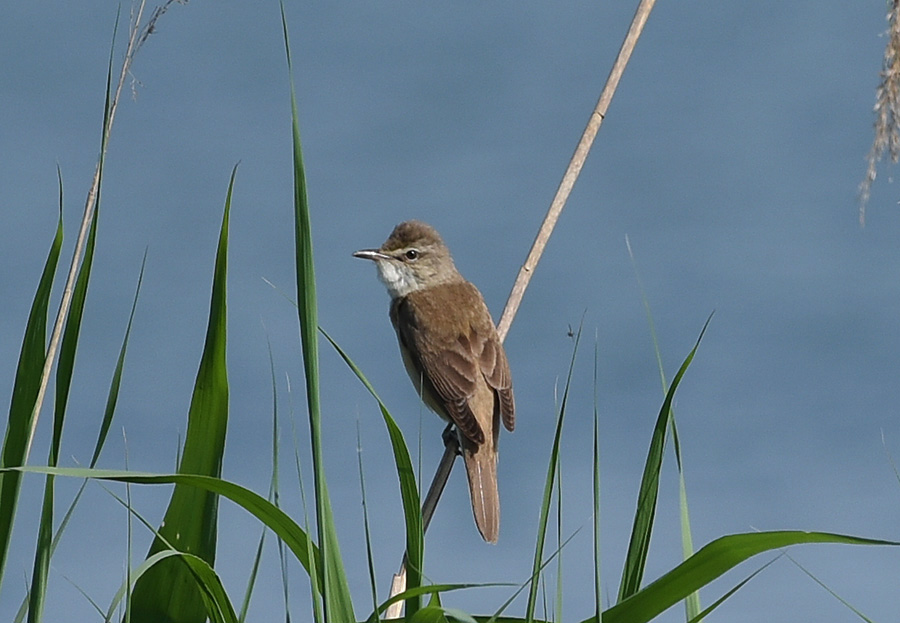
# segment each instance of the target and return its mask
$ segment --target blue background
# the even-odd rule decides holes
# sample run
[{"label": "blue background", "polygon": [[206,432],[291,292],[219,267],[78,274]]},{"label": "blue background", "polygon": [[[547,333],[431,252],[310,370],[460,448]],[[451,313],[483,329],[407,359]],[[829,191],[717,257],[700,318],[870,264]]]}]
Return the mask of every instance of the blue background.
[{"label": "blue background", "polygon": [[[671,379],[713,309],[716,314],[676,398],[695,547],[728,533],[777,529],[820,530],[899,540],[900,485],[885,451],[900,454],[897,400],[900,296],[900,213],[886,167],[874,186],[866,228],[859,227],[857,191],[872,138],[872,107],[885,42],[885,2],[660,2],[653,13],[506,341],[518,403],[518,429],[501,441],[502,530],[498,546],[484,545],[474,527],[461,471],[453,474],[426,541],[426,575],[435,582],[525,582],[530,571],[539,505],[558,400],[573,347],[566,330],[585,320],[563,439],[563,536],[582,529],[563,552],[564,619],[579,620],[592,612],[590,477],[594,347],[598,350],[601,432],[603,585],[614,600],[650,434],[662,397],[650,333],[625,241],[629,237],[652,310],[666,373]],[[312,212],[321,322],[361,366],[399,421],[420,461],[427,481],[440,456],[440,422],[421,407],[404,373],[387,316],[388,299],[371,266],[351,257],[352,250],[379,245],[398,221],[416,217],[439,228],[464,275],[479,287],[497,318],[633,16],[633,2],[287,3]],[[98,248],[63,444],[63,465],[89,461],[144,250],[150,251],[114,428],[100,466],[149,471],[172,471],[206,329],[216,239],[230,170],[240,160],[232,212],[229,287],[231,413],[224,476],[265,493],[271,467],[271,385],[266,340],[272,341],[282,416],[294,410],[307,485],[310,481],[301,362],[294,297],[289,91],[277,3],[197,0],[172,7],[138,55],[114,128],[106,165]],[[10,395],[25,320],[57,218],[56,164],[62,168],[66,192],[66,248],[70,253],[98,152],[106,71],[116,3],[9,3],[0,22],[0,215],[0,354],[0,397]],[[369,608],[357,460],[357,428],[361,435],[379,588],[383,598],[404,548],[398,494],[387,438],[375,404],[325,343],[322,360],[327,468],[341,543],[360,618]],[[53,561],[46,620],[91,620],[94,611],[66,577],[105,607],[124,577],[126,513],[99,485],[91,485]],[[898,553],[891,548],[792,547],[790,555],[873,620],[895,620]],[[721,621],[857,619],[784,556],[718,610]],[[11,620],[30,574],[42,484],[35,476],[26,480],[0,603],[0,620]],[[217,567],[233,599],[239,603],[260,531],[255,519],[223,502]],[[677,479],[669,452],[646,579],[655,578],[679,563]],[[250,613],[253,621],[282,617],[277,561],[271,539]],[[512,589],[495,587],[447,595],[443,603],[479,613],[494,612]],[[303,515],[293,474],[292,441],[288,427],[282,433],[283,503],[296,518]],[[134,491],[137,508],[158,524],[171,490],[141,486]],[[701,593],[704,606],[777,554],[759,556]],[[308,588],[299,565],[290,565],[293,615],[309,619]],[[44,462],[52,416],[44,409],[31,462]],[[151,536],[137,531],[134,563],[145,553]],[[79,483],[59,482],[60,500],[68,500]],[[685,620],[675,607],[659,620]]]}]

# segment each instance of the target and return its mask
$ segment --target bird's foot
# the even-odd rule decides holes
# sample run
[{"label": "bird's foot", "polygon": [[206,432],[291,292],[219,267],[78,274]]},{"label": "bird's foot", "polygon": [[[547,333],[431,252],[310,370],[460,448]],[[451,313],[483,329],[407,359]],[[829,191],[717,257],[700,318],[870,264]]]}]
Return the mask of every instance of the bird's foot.
[{"label": "bird's foot", "polygon": [[457,432],[453,424],[448,424],[442,434],[442,438],[446,449],[447,448],[452,448],[457,456],[461,454],[459,439]]}]

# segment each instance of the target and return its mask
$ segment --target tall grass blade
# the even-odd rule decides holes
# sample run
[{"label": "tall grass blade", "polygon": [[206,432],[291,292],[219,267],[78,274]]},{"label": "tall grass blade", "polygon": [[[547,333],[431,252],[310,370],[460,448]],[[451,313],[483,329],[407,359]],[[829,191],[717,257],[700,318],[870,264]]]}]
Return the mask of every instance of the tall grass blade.
[{"label": "tall grass blade", "polygon": [[[279,449],[278,434],[278,411],[277,388],[274,361],[270,342],[267,336],[267,343],[269,359],[272,391],[272,412],[273,416],[272,439],[272,471],[268,499],[277,505]],[[261,533],[244,596],[238,619],[242,623],[246,620],[250,602],[255,585],[261,560],[267,531],[265,526]]]},{"label": "tall grass blade", "polygon": [[314,479],[317,530],[324,569],[324,613],[326,621],[355,621],[350,593],[341,558],[325,476],[320,414],[318,355],[318,320],[310,218],[300,136],[299,119],[293,80],[287,23],[282,1],[281,8],[284,40],[290,77],[294,176],[294,205],[297,294],[310,426]]},{"label": "tall grass blade", "polygon": [[[384,404],[362,372],[337,343],[322,329],[323,334],[377,402],[389,434],[399,481],[406,532],[407,558],[406,562],[407,574],[407,593],[421,584],[424,547],[423,525],[419,494],[414,470],[407,446],[400,429]],[[420,606],[419,597],[415,595],[406,604],[406,616],[411,617]]]},{"label": "tall grass blade", "polygon": [[[60,253],[63,237],[62,209],[63,195],[62,179],[59,175],[59,217],[57,227],[29,314],[17,367],[0,461],[0,468],[24,465],[34,426],[33,412],[40,384],[46,350],[47,319],[49,300]],[[0,588],[2,588],[3,574],[16,510],[22,475],[14,471],[0,472]]]},{"label": "tall grass blade", "polygon": [[[103,168],[110,122],[110,101],[115,40],[118,27],[119,15],[117,10],[117,14],[109,56],[102,129],[100,157],[97,168],[96,189],[92,206],[94,214],[84,257],[74,288],[70,307],[65,319],[65,328],[62,338],[57,369],[53,431],[48,460],[49,465],[57,465],[67,402],[70,388],[78,339],[90,275],[96,240],[98,214],[103,174]],[[29,596],[28,623],[41,622],[50,560],[54,548],[53,527],[54,501],[54,482],[52,474],[45,479],[45,487]],[[62,210],[62,185],[60,176],[60,210]]]},{"label": "tall grass blade", "polygon": [[[686,560],[694,553],[694,549],[690,525],[690,519],[685,479],[681,459],[680,445],[673,415],[671,421],[671,427],[673,443],[675,449],[678,467],[679,485],[679,503],[682,549],[682,557]],[[703,617],[700,616],[701,604],[699,592],[695,592],[687,596],[685,600],[685,610],[687,619],[696,623],[701,623]]]},{"label": "tall grass blade", "polygon": [[533,564],[532,575],[526,611],[525,620],[529,622],[534,621],[534,614],[537,603],[538,589],[541,575],[543,552],[551,502],[559,457],[559,451],[562,429],[566,410],[567,400],[583,324],[580,325],[574,341],[573,351],[564,391],[557,418],[554,440],[552,445],[540,512]]},{"label": "tall grass blade", "polygon": [[124,337],[119,353],[108,393],[103,417],[89,466],[94,467],[98,461],[103,448],[115,413],[124,367],[125,358],[137,304],[139,298],[147,256],[147,251],[145,250],[129,317]]},{"label": "tall grass blade", "polygon": [[593,439],[592,468],[593,531],[594,587],[595,616],[600,623],[602,619],[601,557],[600,544],[600,516],[601,500],[600,496],[599,445],[599,415],[597,390],[598,386],[598,370],[599,346],[595,335],[594,369],[593,376],[594,393],[593,398]]},{"label": "tall grass blade", "polygon": [[[291,408],[291,424],[294,460],[303,511],[303,529],[305,533],[307,551],[316,551],[317,555],[309,557],[308,575],[310,582],[310,588],[313,613],[313,620],[318,623],[324,623],[321,598],[323,589],[321,575],[322,564],[320,555],[313,542],[309,528],[309,509],[306,496],[299,452],[299,446],[296,427],[296,422],[293,416],[293,408]],[[286,578],[286,569],[281,547],[279,550],[283,578]],[[288,389],[290,392],[290,384],[288,378]]]},{"label": "tall grass blade", "polygon": [[[114,415],[127,347],[128,340],[140,291],[146,258],[145,252],[126,331],[120,351],[112,382],[108,394],[104,417],[89,467],[94,467],[104,446],[108,430]],[[51,559],[55,552],[83,493],[88,482],[86,479],[79,488],[63,516],[53,536],[49,551]],[[13,621],[19,623],[24,620],[28,609],[29,593],[24,599]]]},{"label": "tall grass blade", "polygon": [[32,572],[32,579],[28,593],[28,623],[40,623],[43,619],[43,609],[46,593],[52,538],[53,503],[54,499],[53,475],[46,476],[41,515],[38,531],[38,535]]},{"label": "tall grass blade", "polygon": [[[221,474],[228,415],[228,384],[226,360],[226,288],[229,215],[237,166],[234,167],[229,183],[216,257],[207,335],[192,397],[179,473],[217,476]],[[192,571],[178,559],[171,559],[157,565],[136,583],[131,603],[131,618],[136,623],[194,623],[202,620],[205,613]],[[218,497],[210,492],[176,485],[159,532],[180,551],[190,552],[213,566],[216,552]],[[168,548],[158,536],[152,544],[148,556]]]},{"label": "tall grass blade", "polygon": [[[490,623],[501,623],[514,621],[517,623],[524,621],[524,619],[512,617],[505,617],[501,614],[513,603],[520,593],[524,591],[526,587],[530,588],[532,584],[538,577],[545,567],[549,565],[569,542],[577,535],[580,530],[577,530],[565,540],[559,548],[552,553],[542,564],[537,573],[532,573],[531,577],[520,585],[517,588],[497,610],[490,618],[478,617]],[[542,623],[534,619],[532,623]]]},{"label": "tall grass blade", "polygon": [[[369,521],[368,512],[362,455],[362,448],[361,435],[358,420],[357,422],[357,450],[360,485],[363,512],[364,532],[366,547],[367,562],[370,582],[370,590],[372,601],[373,613],[377,611],[377,592],[372,543]],[[368,620],[373,620],[374,616]]]},{"label": "tall grass blade", "polygon": [[[721,537],[704,546],[688,559],[652,583],[603,612],[603,623],[645,623],[679,602],[688,595],[713,581],[740,563],[760,553],[794,545],[822,543],[860,545],[900,546],[900,542],[871,539],[832,533],[796,531],[773,531],[767,532],[740,533]],[[596,620],[592,617],[583,623],[592,623]]]},{"label": "tall grass blade", "polygon": [[557,558],[556,580],[555,611],[554,620],[561,623],[563,620],[562,612],[563,602],[563,567],[562,544],[562,490],[563,486],[562,479],[562,469],[561,460],[557,464],[557,478],[558,484],[556,488],[556,523],[557,551],[559,551]]},{"label": "tall grass blade", "polygon": [[257,578],[265,541],[266,529],[264,528],[261,533],[257,546],[246,588],[244,597],[238,617],[238,622],[243,623],[246,621],[250,602]]},{"label": "tall grass blade", "polygon": [[[679,503],[683,560],[689,558],[694,552],[690,524],[690,520],[681,450],[674,413],[670,411],[670,424],[677,467],[679,483]],[[641,298],[646,314],[661,382],[663,394],[668,392],[668,387],[651,309],[632,248],[628,237],[626,235],[626,246],[633,267]],[[686,598],[685,603],[686,616],[688,620],[694,620],[698,623],[702,620],[700,613],[701,605],[699,593],[693,593]]]},{"label": "tall grass blade", "polygon": [[665,443],[665,438],[670,418],[672,401],[678,386],[693,358],[712,316],[707,320],[693,348],[681,366],[666,394],[655,425],[639,491],[637,507],[618,597],[620,602],[635,594],[640,588],[643,577],[653,525],[658,495],[659,479]]},{"label": "tall grass blade", "polygon": [[[127,511],[126,520],[126,576],[125,583],[126,589],[124,623],[131,623],[131,602],[133,581],[132,576],[133,552],[133,517],[138,516],[146,525],[150,525],[139,514],[135,512],[132,502],[131,487],[130,483],[126,483],[125,487],[126,491],[126,498],[125,503]],[[126,470],[130,469],[128,454],[128,449],[127,436],[123,428],[123,433],[124,461]],[[155,536],[160,536],[157,532]]]},{"label": "tall grass blade", "polygon": [[[56,392],[52,436],[47,465],[57,466],[67,403],[74,366],[75,357],[95,248],[99,206],[95,206],[94,218],[87,243],[84,259],[79,271],[62,339],[56,377]],[[44,494],[32,575],[28,617],[29,623],[39,623],[42,618],[49,568],[49,562],[52,554],[54,502],[54,476],[48,475],[45,481]]]}]

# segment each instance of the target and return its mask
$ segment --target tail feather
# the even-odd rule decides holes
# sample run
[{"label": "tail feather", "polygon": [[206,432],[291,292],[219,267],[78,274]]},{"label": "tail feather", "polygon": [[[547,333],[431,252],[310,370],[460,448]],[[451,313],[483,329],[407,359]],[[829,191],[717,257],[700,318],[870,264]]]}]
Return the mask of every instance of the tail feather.
[{"label": "tail feather", "polygon": [[466,468],[475,522],[484,540],[491,543],[496,543],[498,538],[500,517],[499,495],[497,481],[497,453],[493,443],[477,444],[461,435],[462,452]]}]

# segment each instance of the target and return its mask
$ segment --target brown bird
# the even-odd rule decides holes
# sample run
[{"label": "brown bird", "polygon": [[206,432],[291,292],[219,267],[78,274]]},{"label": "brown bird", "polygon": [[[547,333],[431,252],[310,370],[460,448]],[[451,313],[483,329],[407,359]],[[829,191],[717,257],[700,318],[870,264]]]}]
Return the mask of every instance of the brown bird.
[{"label": "brown bird", "polygon": [[375,261],[380,278],[391,296],[390,317],[397,335],[403,360],[411,380],[427,406],[456,427],[467,473],[475,522],[483,538],[492,543],[497,541],[499,530],[499,498],[497,480],[499,421],[510,431],[514,430],[515,410],[509,365],[495,326],[480,291],[458,273],[448,249],[435,229],[419,220],[398,224],[381,248],[357,251],[353,256]]}]

